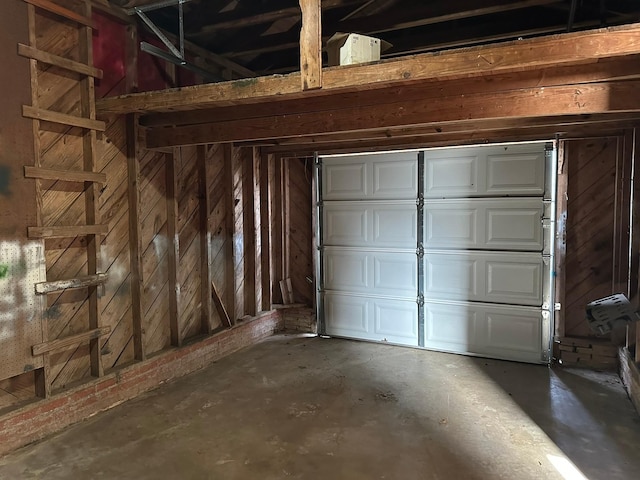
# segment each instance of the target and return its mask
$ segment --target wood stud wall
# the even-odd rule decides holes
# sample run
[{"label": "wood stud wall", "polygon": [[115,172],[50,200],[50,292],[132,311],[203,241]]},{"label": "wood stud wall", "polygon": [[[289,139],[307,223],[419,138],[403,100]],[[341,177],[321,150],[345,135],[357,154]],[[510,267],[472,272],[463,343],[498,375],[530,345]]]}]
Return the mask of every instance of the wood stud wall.
[{"label": "wood stud wall", "polygon": [[[103,132],[86,134],[86,129],[45,121],[33,114],[35,140],[39,154],[34,165],[25,170],[38,182],[40,230],[50,234],[58,226],[72,226],[75,231],[84,224],[89,200],[96,202],[95,220],[100,218],[103,224],[95,248],[91,244],[92,235],[68,238],[62,235],[44,238],[48,281],[68,279],[103,271],[104,287],[73,288],[48,294],[43,313],[52,350],[46,370],[37,376],[44,396],[167,349],[230,326],[210,301],[214,283],[232,322],[271,308],[271,297],[284,271],[281,252],[272,259],[271,239],[284,236],[270,217],[283,206],[271,203],[281,196],[273,191],[283,185],[277,180],[274,160],[262,155],[259,149],[217,145],[175,148],[168,152],[149,151],[142,148],[144,135],[134,115],[105,117]],[[33,107],[81,117],[92,113],[83,110],[83,78],[97,70],[90,64],[86,72],[70,72],[32,59],[34,98]],[[33,48],[75,63],[87,58],[87,52],[77,47],[80,40],[78,27],[67,20],[39,14],[30,4]],[[33,376],[3,381],[1,387],[11,389],[12,402],[32,397],[38,385]],[[83,171],[95,166],[83,154],[88,145],[96,149],[95,172],[79,173],[68,181],[59,179],[59,171]],[[101,91],[128,91],[136,86],[136,80],[123,75]],[[86,13],[84,0],[57,0],[57,4]],[[91,310],[99,304],[100,325],[93,319],[89,333]],[[86,261],[93,248],[97,254],[95,263]],[[137,40],[128,30],[129,44]],[[96,358],[103,365],[96,370]],[[130,56],[136,50],[127,47]]]}]

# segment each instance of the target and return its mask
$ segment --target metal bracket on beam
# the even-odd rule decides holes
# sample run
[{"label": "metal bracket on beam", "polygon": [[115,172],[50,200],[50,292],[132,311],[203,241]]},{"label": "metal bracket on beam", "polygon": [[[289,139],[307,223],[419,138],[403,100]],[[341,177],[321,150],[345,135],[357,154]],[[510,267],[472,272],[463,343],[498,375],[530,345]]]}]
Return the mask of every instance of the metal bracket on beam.
[{"label": "metal bracket on beam", "polygon": [[[137,15],[145,24],[169,50],[169,53],[146,42],[140,42],[140,50],[196,73],[209,81],[217,82],[223,80],[220,76],[190,63],[185,59],[184,19],[183,4],[192,0],[164,0],[156,3],[133,8],[126,12],[130,15]],[[145,12],[167,7],[178,5],[179,27],[179,46],[177,47],[170,41],[160,28],[155,25]]]}]

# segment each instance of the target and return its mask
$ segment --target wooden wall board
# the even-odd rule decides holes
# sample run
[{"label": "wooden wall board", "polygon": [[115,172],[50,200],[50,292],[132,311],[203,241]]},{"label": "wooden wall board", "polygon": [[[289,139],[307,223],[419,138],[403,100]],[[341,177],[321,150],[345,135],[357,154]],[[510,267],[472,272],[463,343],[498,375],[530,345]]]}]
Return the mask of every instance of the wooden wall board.
[{"label": "wooden wall board", "polygon": [[167,233],[166,172],[164,155],[155,152],[143,151],[140,157],[140,205],[142,260],[142,328],[144,332],[144,347],[147,355],[161,350],[169,345],[169,332],[168,313],[169,309],[168,294],[168,262],[167,257],[169,245]]},{"label": "wooden wall board", "polygon": [[244,294],[244,315],[255,315],[256,311],[256,248],[255,227],[256,223],[255,212],[255,183],[254,176],[255,174],[253,149],[249,148],[240,148],[242,167],[242,231],[244,262],[243,266]]},{"label": "wooden wall board", "polygon": [[289,260],[289,275],[291,279],[294,293],[294,303],[302,303],[312,306],[314,293],[312,289],[312,284],[307,281],[307,277],[314,278],[312,255],[312,218],[311,211],[312,205],[311,192],[312,188],[313,164],[311,159],[293,159],[286,159],[286,166],[289,172],[287,188],[290,196],[288,218],[289,231],[287,232],[289,249],[287,253]]},{"label": "wooden wall board", "polygon": [[232,149],[232,162],[233,182],[232,186],[233,196],[233,229],[232,233],[233,243],[233,249],[234,299],[234,312],[235,316],[232,320],[242,318],[245,314],[245,270],[244,266],[245,256],[245,252],[243,222],[244,199],[243,178],[244,174],[243,163],[243,149]]},{"label": "wooden wall board", "polygon": [[616,204],[618,146],[618,137],[570,141],[565,143],[568,174],[567,248],[565,269],[566,273],[565,307],[564,316],[565,336],[594,336],[585,319],[585,307],[589,302],[614,293],[613,281]]}]

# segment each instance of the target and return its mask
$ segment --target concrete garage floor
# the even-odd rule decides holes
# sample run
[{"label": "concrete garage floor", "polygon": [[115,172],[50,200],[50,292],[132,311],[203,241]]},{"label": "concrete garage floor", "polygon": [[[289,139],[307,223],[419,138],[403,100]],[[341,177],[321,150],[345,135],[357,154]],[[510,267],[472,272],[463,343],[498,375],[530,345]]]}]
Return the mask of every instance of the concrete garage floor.
[{"label": "concrete garage floor", "polygon": [[0,478],[93,479],[435,479],[640,479],[640,420],[615,375],[472,358],[369,343],[294,336],[278,336],[226,358],[205,369],[77,425],[45,441],[20,450],[0,460]]}]

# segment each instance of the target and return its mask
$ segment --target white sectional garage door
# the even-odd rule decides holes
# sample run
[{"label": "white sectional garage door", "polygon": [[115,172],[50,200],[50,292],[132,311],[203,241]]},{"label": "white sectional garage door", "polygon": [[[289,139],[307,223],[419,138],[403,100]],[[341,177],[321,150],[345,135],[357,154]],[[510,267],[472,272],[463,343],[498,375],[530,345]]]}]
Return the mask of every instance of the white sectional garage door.
[{"label": "white sectional garage door", "polygon": [[331,157],[321,158],[320,193],[320,311],[321,329],[328,335],[388,342],[432,349],[538,363],[548,361],[551,326],[551,183],[551,157],[545,154],[545,144],[490,146]]}]

